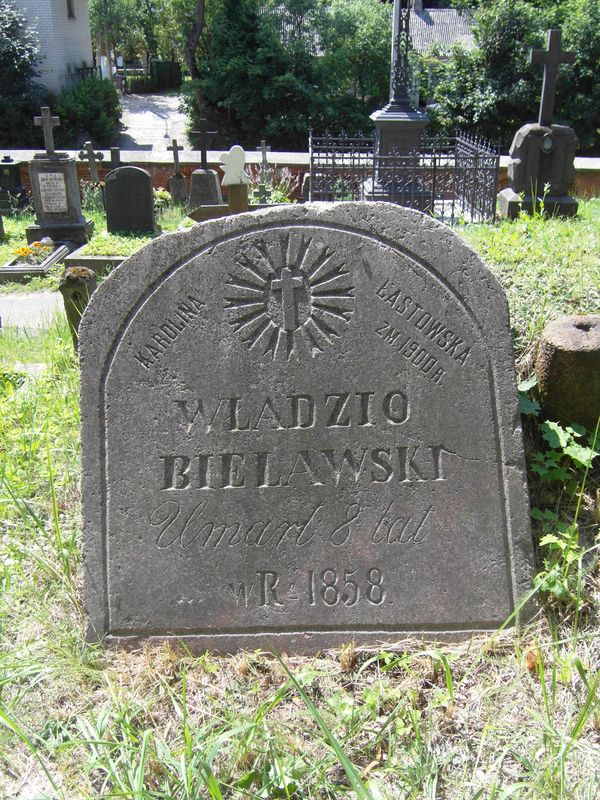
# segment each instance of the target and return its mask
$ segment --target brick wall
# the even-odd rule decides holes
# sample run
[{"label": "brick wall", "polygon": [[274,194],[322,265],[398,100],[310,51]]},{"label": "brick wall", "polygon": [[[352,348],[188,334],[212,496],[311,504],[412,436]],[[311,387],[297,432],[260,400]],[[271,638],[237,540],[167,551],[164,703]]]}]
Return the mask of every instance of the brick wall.
[{"label": "brick wall", "polygon": [[74,18],[69,18],[67,0],[13,0],[16,7],[22,11],[29,23],[38,33],[42,60],[38,68],[40,75],[36,80],[55,93],[70,87],[69,67],[72,70],[85,64],[89,66],[93,63],[88,0],[72,0]]},{"label": "brick wall", "polygon": [[[600,169],[576,170],[576,184],[573,193],[578,197],[591,197],[600,196]],[[154,187],[168,189],[169,178],[173,173],[173,163],[155,163],[128,161],[129,165],[141,167],[150,173]],[[300,165],[286,164],[286,168],[299,177],[299,188],[294,194],[295,200],[299,197],[304,175],[310,170],[306,164]],[[90,182],[91,178],[87,162],[77,161],[77,168],[79,182]],[[190,181],[192,170],[199,168],[199,163],[192,164],[181,164],[181,170],[186,178],[189,192]],[[30,192],[30,185],[27,164],[23,162],[20,166],[21,179],[26,189]],[[499,174],[499,190],[507,186],[507,172],[505,167],[501,167]],[[99,176],[102,181],[111,167],[99,167]],[[220,179],[223,172],[216,166],[211,163],[211,168],[216,169]],[[226,186],[223,190],[223,196],[227,196]]]}]

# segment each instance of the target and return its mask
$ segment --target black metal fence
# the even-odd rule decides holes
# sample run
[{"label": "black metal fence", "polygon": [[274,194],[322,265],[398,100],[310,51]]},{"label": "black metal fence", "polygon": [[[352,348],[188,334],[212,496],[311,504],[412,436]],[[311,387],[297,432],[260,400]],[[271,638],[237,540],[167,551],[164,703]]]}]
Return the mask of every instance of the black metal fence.
[{"label": "black metal fence", "polygon": [[378,155],[373,138],[316,137],[311,134],[309,143],[310,159],[309,200],[383,200],[422,211],[450,224],[463,220],[477,222],[494,220],[498,185],[499,155],[497,149],[485,140],[462,133],[447,139],[425,139],[419,151],[406,155],[396,154]]}]

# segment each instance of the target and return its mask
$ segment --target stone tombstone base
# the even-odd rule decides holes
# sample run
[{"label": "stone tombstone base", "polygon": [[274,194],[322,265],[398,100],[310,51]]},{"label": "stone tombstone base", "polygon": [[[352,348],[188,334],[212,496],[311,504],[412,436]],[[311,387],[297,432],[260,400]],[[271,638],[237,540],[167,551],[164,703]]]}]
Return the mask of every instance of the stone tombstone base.
[{"label": "stone tombstone base", "polygon": [[572,197],[566,195],[557,197],[546,196],[542,201],[538,198],[520,195],[507,187],[498,194],[498,210],[501,217],[513,220],[517,218],[522,210],[531,215],[535,212],[543,211],[544,215],[568,218],[576,215],[578,210],[578,202]]},{"label": "stone tombstone base", "polygon": [[561,317],[549,323],[542,332],[536,360],[536,372],[542,405],[545,413],[550,419],[569,424],[575,422],[585,425],[590,431],[594,430],[600,416],[600,315],[577,315]]},{"label": "stone tombstone base", "polygon": [[84,218],[81,208],[81,201],[75,159],[63,156],[55,158],[47,157],[36,158],[28,164],[36,219],[35,224],[28,226],[26,232],[28,244],[49,236],[56,242],[72,242],[76,244],[85,244],[91,238],[93,222]]},{"label": "stone tombstone base", "polygon": [[169,178],[169,191],[174,202],[184,204],[188,198],[186,180],[184,175],[174,175]]},{"label": "stone tombstone base", "polygon": [[142,641],[182,641],[195,651],[275,647],[278,651],[307,653],[353,641],[376,646],[412,635],[432,640],[455,638],[497,629],[514,613],[531,584],[532,554],[527,489],[507,305],[501,286],[477,255],[452,230],[417,212],[389,204],[356,202],[283,206],[214,220],[157,239],[117,268],[94,293],[80,327],[85,579],[88,639],[138,647]]},{"label": "stone tombstone base", "polygon": [[188,209],[193,210],[204,205],[216,205],[224,203],[217,173],[212,170],[197,169],[192,172],[190,184],[190,191],[188,203]]},{"label": "stone tombstone base", "polygon": [[408,155],[413,151],[419,149],[425,129],[429,123],[429,119],[427,115],[417,110],[411,109],[400,109],[390,105],[373,113],[370,117],[376,128],[377,151],[380,156],[385,156],[392,153],[399,155]]}]

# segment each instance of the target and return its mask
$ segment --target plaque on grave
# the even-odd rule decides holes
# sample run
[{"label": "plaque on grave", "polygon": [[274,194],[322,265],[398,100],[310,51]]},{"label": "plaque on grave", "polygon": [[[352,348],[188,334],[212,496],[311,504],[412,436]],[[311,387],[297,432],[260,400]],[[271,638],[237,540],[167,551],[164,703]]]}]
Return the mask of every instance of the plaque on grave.
[{"label": "plaque on grave", "polygon": [[46,213],[66,213],[68,209],[65,175],[61,172],[46,172],[38,175],[39,189],[43,211]]},{"label": "plaque on grave", "polygon": [[413,634],[438,639],[496,629],[513,613],[530,585],[531,549],[527,493],[507,305],[501,286],[475,253],[448,228],[417,212],[384,203],[343,203],[280,207],[221,219],[157,239],[112,274],[93,296],[81,325],[85,579],[89,638],[133,645],[146,638],[183,640],[193,650],[273,647],[290,652],[309,652],[351,641],[376,644]]}]

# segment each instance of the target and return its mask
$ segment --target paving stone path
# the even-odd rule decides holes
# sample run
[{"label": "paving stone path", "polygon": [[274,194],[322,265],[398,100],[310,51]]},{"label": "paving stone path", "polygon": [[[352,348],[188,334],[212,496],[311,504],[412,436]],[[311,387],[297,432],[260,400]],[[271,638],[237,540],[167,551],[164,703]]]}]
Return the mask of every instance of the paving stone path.
[{"label": "paving stone path", "polygon": [[122,97],[123,114],[122,119],[124,128],[117,144],[123,150],[131,150],[166,151],[173,137],[187,149],[192,149],[185,132],[188,121],[187,115],[179,111],[180,98],[178,95],[162,94],[137,95],[133,94]]},{"label": "paving stone path", "polygon": [[0,327],[16,326],[22,329],[33,330],[38,329],[47,325],[56,311],[64,308],[61,295],[57,292],[41,291],[43,292],[0,294]]}]

